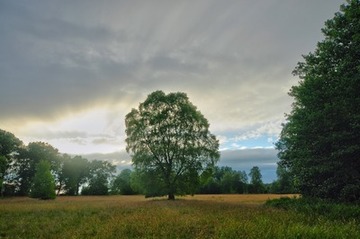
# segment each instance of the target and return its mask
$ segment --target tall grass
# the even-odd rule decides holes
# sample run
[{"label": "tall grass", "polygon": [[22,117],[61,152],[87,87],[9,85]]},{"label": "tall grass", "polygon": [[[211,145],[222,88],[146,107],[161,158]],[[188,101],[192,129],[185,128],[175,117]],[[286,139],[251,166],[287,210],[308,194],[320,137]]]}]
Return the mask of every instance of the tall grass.
[{"label": "tall grass", "polygon": [[279,197],[274,195],[266,196],[250,195],[203,195],[192,197],[186,197],[173,201],[161,199],[145,199],[141,196],[78,197],[60,197],[52,201],[42,201],[25,198],[17,198],[0,200],[0,238],[356,238],[360,234],[359,221],[354,219],[339,221],[329,220],[323,217],[308,217],[303,213],[299,213],[293,210],[286,210],[263,206],[264,202],[269,198]]},{"label": "tall grass", "polygon": [[330,220],[348,221],[355,220],[360,221],[360,205],[352,204],[337,203],[331,202],[325,200],[310,198],[298,198],[280,197],[282,198],[269,200],[266,203],[267,206],[275,207],[276,208],[295,211],[299,213],[302,213],[308,216],[317,217],[324,217]]}]

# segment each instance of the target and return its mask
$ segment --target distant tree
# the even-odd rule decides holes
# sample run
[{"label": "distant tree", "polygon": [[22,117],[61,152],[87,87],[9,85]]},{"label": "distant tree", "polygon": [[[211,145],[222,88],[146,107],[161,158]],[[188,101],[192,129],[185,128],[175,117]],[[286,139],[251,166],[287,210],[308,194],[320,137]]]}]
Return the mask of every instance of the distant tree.
[{"label": "distant tree", "polygon": [[87,159],[80,156],[75,156],[72,158],[68,158],[64,161],[61,174],[62,179],[65,183],[64,190],[65,188],[65,193],[68,195],[79,195],[79,193],[81,185],[85,183],[88,179],[90,172],[90,164],[88,160]]},{"label": "distant tree", "polygon": [[249,192],[252,193],[263,193],[265,192],[265,188],[262,179],[262,175],[260,170],[258,166],[253,166],[255,167],[252,167],[249,174],[250,178]]},{"label": "distant tree", "polygon": [[44,142],[30,142],[28,146],[19,150],[19,154],[16,161],[17,175],[17,180],[19,184],[19,195],[28,195],[31,186],[32,178],[34,177],[36,169],[36,165],[42,160],[49,162],[51,171],[54,175],[58,173],[60,169],[59,158],[60,154],[59,154],[58,150],[49,144]]},{"label": "distant tree", "polygon": [[116,176],[112,183],[111,189],[111,193],[114,194],[131,195],[136,194],[135,190],[132,188],[131,183],[131,179],[132,171],[129,169],[124,169]]},{"label": "distant tree", "polygon": [[278,180],[279,186],[279,193],[295,193],[294,184],[294,179],[293,175],[289,172],[287,168],[286,168],[281,165],[279,165],[276,172]]},{"label": "distant tree", "polygon": [[53,199],[56,197],[55,190],[55,182],[50,170],[50,163],[47,161],[42,160],[38,163],[36,167],[36,171],[34,177],[32,181],[32,186],[30,192],[30,196],[34,198],[47,199]]},{"label": "distant tree", "polygon": [[89,163],[89,170],[90,168],[88,179],[89,185],[83,189],[82,194],[93,195],[107,195],[109,192],[109,182],[111,179],[116,170],[116,167],[108,162],[104,161],[96,160],[94,160]]},{"label": "distant tree", "polygon": [[248,179],[247,174],[243,171],[237,171],[228,166],[222,167],[215,166],[212,171],[210,177],[207,176],[204,180],[201,180],[201,184],[200,186],[199,193],[214,194],[224,194],[239,193],[243,193],[247,192],[247,183]]},{"label": "distant tree", "polygon": [[126,126],[126,135],[127,151],[132,153],[132,160],[137,177],[142,184],[142,188],[147,196],[153,196],[168,195],[168,199],[175,199],[175,195],[191,193],[195,192],[199,184],[199,175],[206,167],[211,166],[218,160],[219,156],[218,148],[219,144],[214,135],[209,132],[209,123],[201,113],[189,100],[185,93],[171,93],[167,95],[161,91],[156,91],[149,95],[145,101],[139,105],[139,109],[134,109],[127,115],[125,120]]},{"label": "distant tree", "polygon": [[71,156],[67,154],[62,154],[59,159],[60,163],[60,168],[59,172],[56,176],[55,180],[56,186],[56,194],[59,195],[61,194],[59,193],[63,193],[67,190],[65,188],[66,186],[66,180],[67,180],[66,176],[67,176],[65,171],[64,168],[65,162],[71,160]]},{"label": "distant tree", "polygon": [[299,62],[293,73],[301,78],[299,84],[292,87],[289,94],[294,98],[291,113],[287,115],[287,121],[284,125],[279,140],[276,145],[279,152],[280,164],[291,172],[294,176],[301,194],[306,197],[314,197],[345,201],[360,201],[360,193],[360,89],[360,0],[349,0],[347,5],[341,5],[341,11],[335,14],[334,18],[327,21],[322,31],[325,36],[324,40],[318,43],[314,52],[304,56],[304,62]]},{"label": "distant tree", "polygon": [[293,176],[288,169],[281,165],[278,165],[276,172],[277,176],[277,180],[272,183],[270,190],[273,193],[294,193],[296,192],[295,187],[294,177]]},{"label": "distant tree", "polygon": [[198,193],[203,194],[220,194],[221,192],[221,186],[220,181],[222,176],[220,174],[219,176],[220,169],[217,165],[213,167],[209,167],[205,170],[204,170],[200,176],[200,183],[198,191]]},{"label": "distant tree", "polygon": [[13,170],[14,172],[14,162],[15,158],[23,144],[15,135],[9,132],[0,129],[0,193],[2,197],[3,195],[5,190],[4,183],[11,183],[11,179],[10,175],[14,175]]},{"label": "distant tree", "polygon": [[225,171],[221,180],[221,189],[222,193],[245,193],[247,189],[247,176],[245,172],[237,171],[230,169]]},{"label": "distant tree", "polygon": [[106,176],[104,175],[97,175],[94,177],[90,178],[89,183],[89,185],[83,188],[81,194],[84,195],[108,195],[109,193],[108,180]]}]

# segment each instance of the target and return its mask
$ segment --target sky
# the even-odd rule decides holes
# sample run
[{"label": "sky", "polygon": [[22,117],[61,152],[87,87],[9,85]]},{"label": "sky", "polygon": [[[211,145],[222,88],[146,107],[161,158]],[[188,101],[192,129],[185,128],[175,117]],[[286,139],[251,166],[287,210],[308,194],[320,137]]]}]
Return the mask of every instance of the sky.
[{"label": "sky", "polygon": [[296,85],[299,79],[291,74],[297,63],[302,60],[302,56],[314,50],[317,42],[323,39],[321,31],[327,19],[331,19],[345,1],[333,0],[189,0],[178,1],[152,0],[103,0],[54,1],[38,0],[1,0],[0,5],[0,129],[11,132],[25,143],[40,141],[48,142],[62,153],[83,155],[89,159],[109,160],[120,168],[130,167],[131,159],[125,150],[125,115],[138,106],[152,91],[159,90],[166,92],[185,92],[191,101],[210,122],[210,130],[219,139],[221,155],[219,165],[247,171],[254,166],[260,166],[264,182],[270,182],[276,178],[277,151],[273,148],[285,119],[284,113],[290,113],[292,100],[287,93],[292,85]]}]

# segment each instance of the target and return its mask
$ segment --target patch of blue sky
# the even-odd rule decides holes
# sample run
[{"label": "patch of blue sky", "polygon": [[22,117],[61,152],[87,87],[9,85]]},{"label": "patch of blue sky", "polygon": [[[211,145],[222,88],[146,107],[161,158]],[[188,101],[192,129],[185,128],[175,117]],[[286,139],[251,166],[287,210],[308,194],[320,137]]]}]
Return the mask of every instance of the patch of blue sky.
[{"label": "patch of blue sky", "polygon": [[220,150],[234,150],[241,149],[260,148],[273,148],[275,147],[275,143],[277,139],[276,137],[267,135],[262,135],[253,138],[237,137],[220,137]]}]

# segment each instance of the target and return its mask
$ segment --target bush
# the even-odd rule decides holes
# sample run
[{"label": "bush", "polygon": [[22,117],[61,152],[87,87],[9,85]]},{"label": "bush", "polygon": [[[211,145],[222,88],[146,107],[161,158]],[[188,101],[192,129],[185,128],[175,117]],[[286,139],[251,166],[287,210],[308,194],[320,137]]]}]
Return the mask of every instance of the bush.
[{"label": "bush", "polygon": [[323,216],[328,219],[335,220],[350,220],[352,219],[359,220],[360,216],[360,205],[354,204],[336,203],[329,201],[319,199],[309,198],[291,198],[285,197],[280,199],[268,200],[265,205],[268,206],[278,208],[286,210],[291,210],[311,216]]}]

